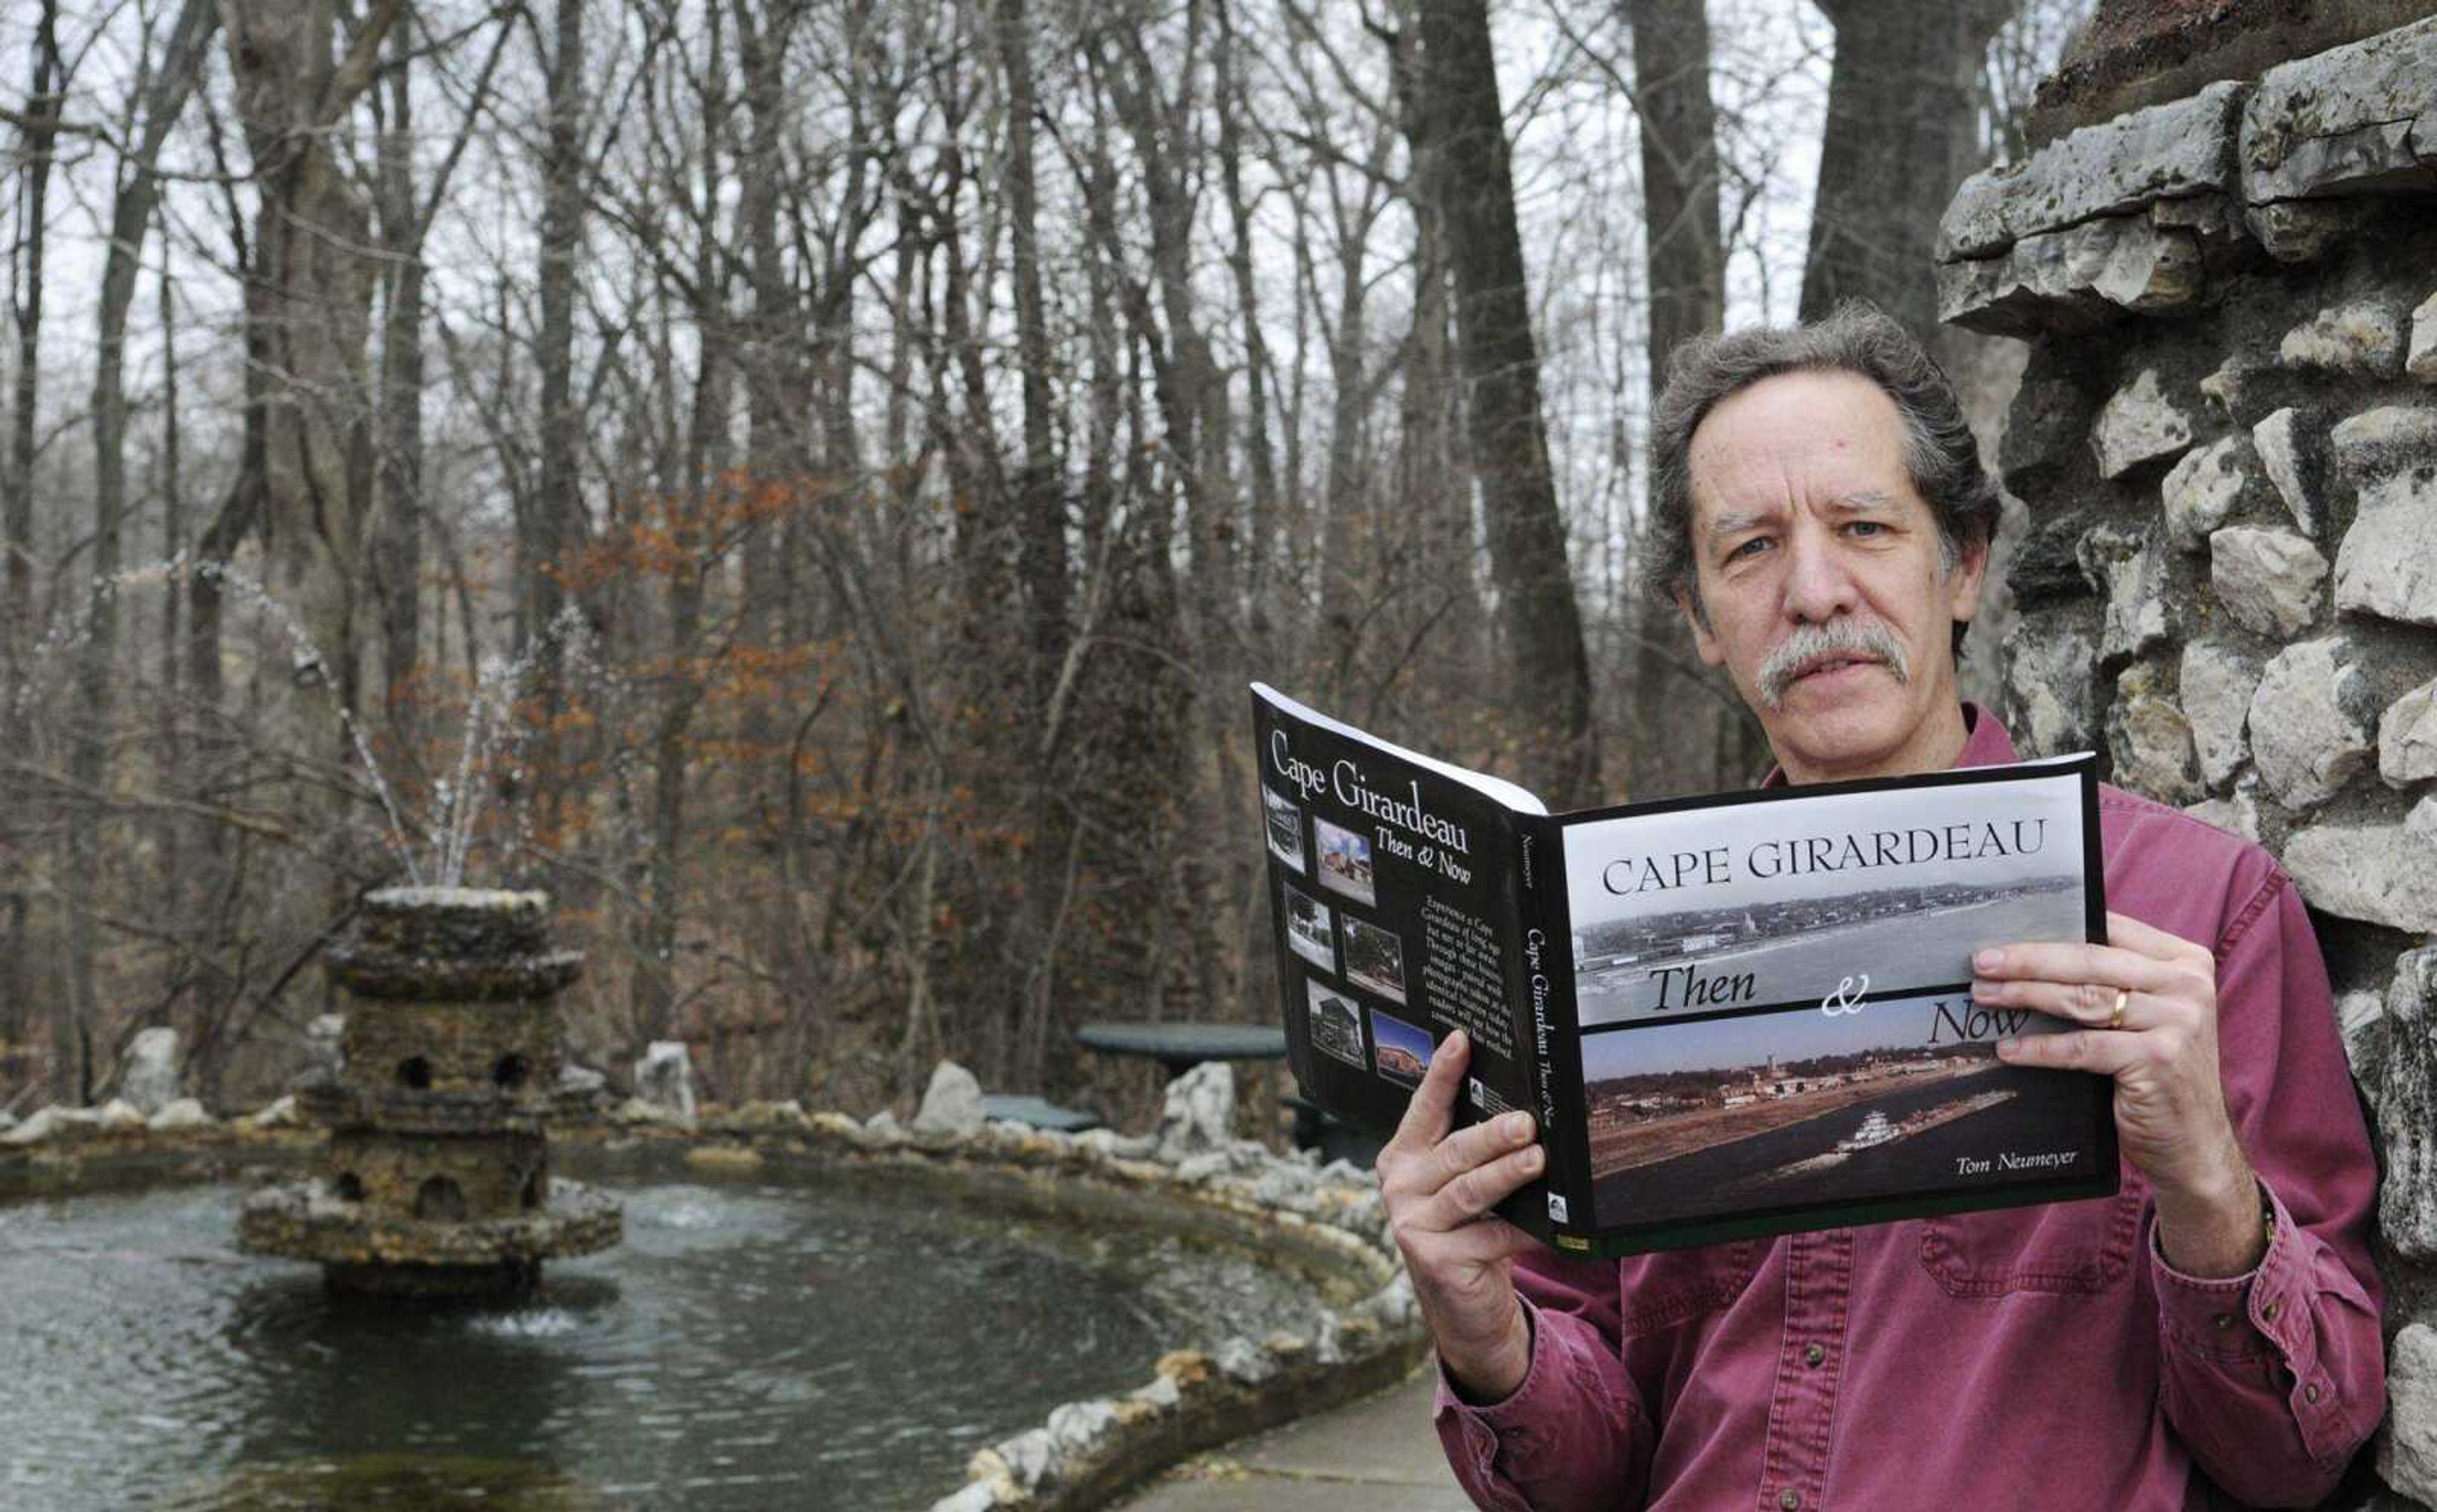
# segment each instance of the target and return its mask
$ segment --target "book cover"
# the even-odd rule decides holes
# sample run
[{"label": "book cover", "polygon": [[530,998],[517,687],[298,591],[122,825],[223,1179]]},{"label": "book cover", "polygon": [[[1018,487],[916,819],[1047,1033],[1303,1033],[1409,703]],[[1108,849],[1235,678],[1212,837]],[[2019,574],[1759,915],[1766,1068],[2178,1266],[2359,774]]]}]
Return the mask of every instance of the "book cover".
[{"label": "book cover", "polygon": [[1254,697],[1290,1061],[1306,1096],[1340,1116],[1391,1130],[1436,1046],[1460,1025],[1476,1044],[1461,1121],[1524,1105],[1539,1116],[1550,1173],[1502,1207],[1501,1214],[1566,1252],[1612,1255],[1727,1239],[2113,1192],[2118,1159],[2106,1079],[2003,1066],[1992,1051],[1999,1036],[2061,1031],[2061,1021],[1971,1000],[1969,956],[1984,945],[2104,937],[2093,756],[1550,814],[1522,789],[1381,741],[1255,684]]}]

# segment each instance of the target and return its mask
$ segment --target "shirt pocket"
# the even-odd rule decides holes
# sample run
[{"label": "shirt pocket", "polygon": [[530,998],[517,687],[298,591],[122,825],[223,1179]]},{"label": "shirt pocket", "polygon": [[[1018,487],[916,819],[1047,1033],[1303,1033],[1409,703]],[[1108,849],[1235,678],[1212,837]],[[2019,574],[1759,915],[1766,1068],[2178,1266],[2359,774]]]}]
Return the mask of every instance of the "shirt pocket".
[{"label": "shirt pocket", "polygon": [[1932,1218],[1921,1222],[1920,1263],[1949,1295],[1961,1298],[1984,1298],[2018,1293],[2078,1295],[2099,1295],[2126,1284],[2149,1190],[2146,1180],[2128,1167],[2122,1173],[2122,1189],[2113,1196]]},{"label": "shirt pocket", "polygon": [[1622,1262],[1621,1335],[1628,1339],[1673,1328],[1729,1306],[1744,1294],[1774,1241],[1756,1239],[1641,1256]]}]

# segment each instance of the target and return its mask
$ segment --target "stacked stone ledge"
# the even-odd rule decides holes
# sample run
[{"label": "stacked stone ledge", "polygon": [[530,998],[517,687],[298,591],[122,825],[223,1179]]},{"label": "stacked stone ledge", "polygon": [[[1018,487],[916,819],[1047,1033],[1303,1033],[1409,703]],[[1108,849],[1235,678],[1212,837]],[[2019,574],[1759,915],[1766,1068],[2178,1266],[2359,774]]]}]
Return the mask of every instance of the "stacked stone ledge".
[{"label": "stacked stone ledge", "polygon": [[[1998,459],[2007,487],[2028,505],[2032,526],[2008,572],[2023,619],[2006,652],[2006,713],[2031,754],[2103,748],[2115,781],[2270,847],[2313,910],[2341,999],[2342,1034],[2385,1146],[2380,1261],[2394,1295],[2396,1407],[2437,1395],[2437,1058],[2427,1019],[2437,964],[2437,16],[2073,131],[1962,186],[1943,221],[1938,275],[1945,319],[2033,345]],[[2437,1423],[2395,1418],[2380,1458],[2391,1487],[2421,1504],[2437,1505]]]}]

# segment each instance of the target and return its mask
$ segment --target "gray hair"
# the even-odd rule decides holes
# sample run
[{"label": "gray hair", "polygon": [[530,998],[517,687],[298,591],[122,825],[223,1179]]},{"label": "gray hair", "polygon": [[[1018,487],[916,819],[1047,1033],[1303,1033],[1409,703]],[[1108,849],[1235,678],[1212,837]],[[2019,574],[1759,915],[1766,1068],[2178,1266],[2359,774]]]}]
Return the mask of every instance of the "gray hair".
[{"label": "gray hair", "polygon": [[1764,327],[1691,339],[1675,348],[1651,426],[1652,493],[1641,575],[1644,591],[1683,595],[1705,625],[1692,550],[1692,504],[1689,459],[1692,437],[1712,408],[1728,397],[1771,376],[1797,372],[1844,371],[1867,378],[1888,395],[1902,425],[1904,462],[1912,485],[1930,507],[1938,528],[1942,564],[1951,573],[1969,550],[1985,547],[1991,539],[2002,507],[1996,483],[1984,467],[1955,391],[1943,369],[1904,326],[1864,300],[1847,300],[1823,321],[1788,327]]}]

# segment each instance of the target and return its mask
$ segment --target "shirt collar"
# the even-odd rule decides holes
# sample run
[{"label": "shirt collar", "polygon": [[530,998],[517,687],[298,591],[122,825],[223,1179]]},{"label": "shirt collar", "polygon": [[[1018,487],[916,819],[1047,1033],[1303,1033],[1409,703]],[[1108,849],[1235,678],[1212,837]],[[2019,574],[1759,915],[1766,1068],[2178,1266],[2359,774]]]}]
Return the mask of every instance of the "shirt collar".
[{"label": "shirt collar", "polygon": [[[2000,721],[1973,702],[1964,701],[1961,706],[1967,729],[1967,741],[1953,767],[1959,769],[2012,763],[2018,759],[2016,748]],[[1784,786],[1786,782],[1781,767],[1773,765],[1760,786],[1765,788]]]}]

